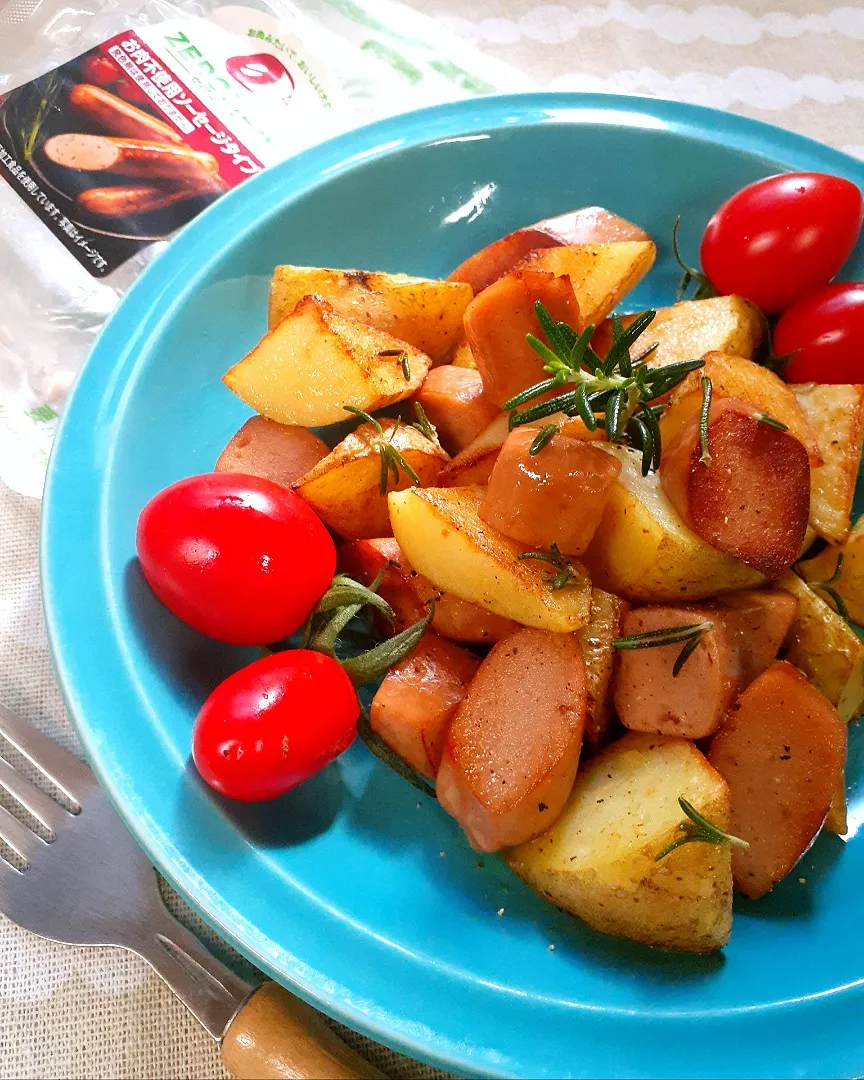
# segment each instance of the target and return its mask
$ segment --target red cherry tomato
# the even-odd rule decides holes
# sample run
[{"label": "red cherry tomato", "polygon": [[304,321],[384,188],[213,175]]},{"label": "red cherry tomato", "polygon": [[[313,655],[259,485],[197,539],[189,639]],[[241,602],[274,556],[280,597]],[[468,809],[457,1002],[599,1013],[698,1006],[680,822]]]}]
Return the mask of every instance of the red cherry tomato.
[{"label": "red cherry tomato", "polygon": [[152,104],[151,100],[144,90],[135,83],[122,76],[116,84],[116,91],[119,96],[129,103],[138,106],[148,106]]},{"label": "red cherry tomato", "polygon": [[105,57],[99,54],[91,54],[84,57],[81,62],[81,73],[85,81],[103,87],[112,87],[120,76],[117,67]]},{"label": "red cherry tomato", "polygon": [[138,521],[137,550],[144,576],[160,600],[179,618],[206,635],[232,644],[250,645],[274,642],[295,632],[327,588],[335,570],[336,551],[329,533],[307,504],[294,493],[269,480],[241,474],[213,473],[186,478],[161,491],[145,506]]},{"label": "red cherry tomato", "polygon": [[795,353],[782,371],[788,382],[861,383],[864,379],[864,283],[841,283],[828,286],[804,298],[783,314],[775,327],[773,346],[776,356]]},{"label": "red cherry tomato", "polygon": [[258,801],[275,797],[293,789],[326,766],[347,749],[355,737],[359,708],[358,698],[350,679],[337,661],[321,653],[299,649],[276,653],[257,661],[226,679],[208,698],[197,717],[193,734],[193,759],[202,778],[217,791],[231,799]]},{"label": "red cherry tomato", "polygon": [[768,314],[783,311],[809,292],[827,284],[843,264],[856,243],[864,217],[864,200],[857,186],[843,178],[817,173],[794,173],[770,177],[741,189],[716,211],[704,232],[700,253],[703,270],[720,294],[739,294],[754,302]]}]

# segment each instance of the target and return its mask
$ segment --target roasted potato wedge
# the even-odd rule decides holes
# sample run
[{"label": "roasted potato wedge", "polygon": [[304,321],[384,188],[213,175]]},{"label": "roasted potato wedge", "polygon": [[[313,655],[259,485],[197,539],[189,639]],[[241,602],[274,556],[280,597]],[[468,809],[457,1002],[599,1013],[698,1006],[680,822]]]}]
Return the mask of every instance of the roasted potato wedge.
[{"label": "roasted potato wedge", "polygon": [[[290,314],[268,333],[256,347],[226,373],[222,381],[250,407],[278,423],[311,427],[336,423],[346,419],[345,405],[372,412],[411,396],[423,382],[431,364],[427,354],[388,334],[341,315],[325,300],[310,295],[301,300]],[[403,356],[410,376],[406,381]]]},{"label": "roasted potato wedge", "polygon": [[790,663],[779,660],[748,687],[736,702],[710,746],[709,761],[729,784],[732,809],[728,832],[750,844],[746,850],[736,846],[731,857],[735,887],[753,899],[765,894],[792,869],[822,827],[837,785],[842,782],[848,731],[832,703]]},{"label": "roasted potato wedge", "polygon": [[585,666],[587,693],[587,707],[584,730],[584,741],[591,750],[599,749],[606,741],[610,723],[612,700],[611,687],[616,651],[611,643],[619,636],[621,624],[629,605],[618,597],[599,588],[592,588],[591,595],[590,621],[576,632],[582,651]]},{"label": "roasted potato wedge", "polygon": [[427,615],[429,602],[436,604],[431,628],[440,636],[460,643],[486,645],[492,644],[518,629],[518,624],[450,594],[444,593],[413,569],[394,538],[376,538],[356,541],[341,546],[338,552],[340,569],[369,586],[383,568],[384,575],[377,592],[391,605],[395,616],[392,626],[381,617],[379,629],[382,634],[401,632]]},{"label": "roasted potato wedge", "polygon": [[750,359],[763,337],[763,322],[758,309],[742,297],[731,295],[678,303],[670,307],[658,309],[655,318],[637,339],[631,349],[634,358],[656,342],[657,347],[648,360],[651,366],[663,366],[717,352]]},{"label": "roasted potato wedge", "polygon": [[251,417],[230,440],[216,462],[213,470],[258,476],[289,487],[330,453],[330,448],[313,432],[301,427],[283,425],[259,415]]},{"label": "roasted potato wedge", "polygon": [[683,600],[700,600],[724,592],[753,587],[765,581],[763,576],[707,544],[685,525],[664,494],[657,473],[641,476],[641,454],[619,447],[609,447],[607,451],[614,454],[622,464],[622,471],[611,491],[604,515],[590,545],[583,558],[596,585],[634,602],[679,602]]},{"label": "roasted potato wedge", "polygon": [[563,633],[575,630],[590,620],[591,583],[581,564],[573,562],[574,582],[558,591],[550,588],[548,563],[517,558],[526,548],[491,529],[479,516],[478,510],[484,493],[481,487],[414,489],[392,493],[389,499],[391,523],[395,537],[412,566],[441,590],[477,604],[494,613],[532,627]]},{"label": "roasted potato wedge", "polygon": [[810,467],[806,447],[788,431],[764,422],[749,403],[730,398],[718,398],[711,404],[707,422],[707,443],[701,444],[701,415],[695,412],[664,447],[659,472],[664,493],[686,524],[706,542],[769,577],[778,577],[799,558],[808,528],[810,493]]},{"label": "roasted potato wedge", "polygon": [[777,586],[791,593],[798,600],[798,611],[786,639],[786,656],[836,707],[843,720],[849,722],[864,713],[864,643],[844,619],[839,616],[827,602],[796,574],[789,572],[777,582]]},{"label": "roasted potato wedge", "polygon": [[578,209],[515,231],[475,253],[452,272],[448,280],[469,282],[477,293],[513,270],[518,262],[531,252],[543,248],[568,244],[603,244],[621,241],[650,241],[650,235],[641,228],[601,207],[589,207]]},{"label": "roasted potato wedge", "polygon": [[291,266],[276,266],[271,283],[268,312],[268,323],[271,330],[292,313],[300,300],[309,295],[320,295],[340,314],[392,335],[427,354],[434,360],[441,360],[461,338],[463,314],[474,294],[469,285],[389,273]]},{"label": "roasted potato wedge", "polygon": [[578,304],[582,326],[597,325],[603,320],[646,274],[653,264],[657,250],[652,241],[623,241],[605,244],[581,244],[547,248],[529,253],[520,264],[520,268],[546,271],[557,276],[564,275],[569,276]]},{"label": "roasted potato wedge", "polygon": [[463,700],[481,660],[472,653],[428,631],[409,655],[390,668],[375,695],[370,707],[370,723],[373,731],[381,737],[394,752],[421,774],[434,780],[439,766],[450,721]]},{"label": "roasted potato wedge", "polygon": [[839,558],[842,554],[843,559],[839,574],[830,586],[838,593],[845,604],[851,619],[860,626],[864,626],[864,516],[858,520],[845,541],[837,546],[829,546],[814,557],[800,563],[797,569],[807,581],[815,583],[830,581],[837,574]]},{"label": "roasted potato wedge", "polygon": [[677,798],[682,795],[703,815],[724,830],[729,826],[730,800],[727,784],[689,740],[632,732],[603,750],[581,770],[567,805],[551,829],[529,842],[504,853],[510,867],[540,895],[599,930],[646,944],[694,952],[712,952],[727,944],[731,929],[732,907],[731,855],[727,847],[696,843],[681,846],[658,863],[654,857],[680,835],[678,829],[683,817]]},{"label": "roasted potato wedge", "polygon": [[850,529],[850,517],[864,439],[864,385],[800,384],[790,387],[803,408],[815,437],[823,463],[811,471],[810,524],[820,536],[834,543],[845,541]]},{"label": "roasted potato wedge", "polygon": [[579,761],[587,701],[585,673],[580,645],[574,635],[556,634],[534,629],[521,629],[494,647],[475,675],[449,729],[437,778],[436,792],[441,806],[459,821],[474,849],[491,852],[535,837],[555,820],[570,794]]},{"label": "roasted potato wedge", "polygon": [[477,370],[477,364],[470,346],[466,340],[462,340],[453,351],[451,363],[453,367]]},{"label": "roasted potato wedge", "polygon": [[294,489],[329,527],[347,539],[373,538],[385,536],[391,531],[386,492],[404,489],[414,482],[403,467],[398,467],[398,482],[390,471],[387,476],[385,493],[381,493],[381,479],[384,468],[382,454],[395,450],[414,471],[422,484],[434,484],[442,466],[449,458],[440,447],[410,426],[384,418],[375,425],[368,423],[361,424],[339,444],[307,474],[294,483]]},{"label": "roasted potato wedge", "polygon": [[770,370],[744,357],[719,353],[709,353],[704,356],[705,367],[689,374],[672,392],[669,405],[660,420],[663,445],[667,447],[682,425],[690,419],[701,403],[701,377],[706,376],[712,380],[713,399],[732,398],[749,403],[758,413],[764,413],[783,424],[807,449],[811,466],[821,465],[822,459],[819,446],[805,411],[790,387]]}]

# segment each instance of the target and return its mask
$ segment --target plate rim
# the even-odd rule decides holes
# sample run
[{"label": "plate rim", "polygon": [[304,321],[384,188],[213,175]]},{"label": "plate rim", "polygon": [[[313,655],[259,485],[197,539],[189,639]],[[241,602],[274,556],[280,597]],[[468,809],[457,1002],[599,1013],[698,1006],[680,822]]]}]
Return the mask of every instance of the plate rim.
[{"label": "plate rim", "polygon": [[[57,478],[71,449],[78,398],[122,319],[146,297],[147,289],[174,266],[185,263],[198,245],[207,241],[218,218],[237,225],[233,240],[261,223],[252,210],[261,205],[270,214],[357,164],[416,147],[506,126],[558,123],[606,124],[614,127],[660,129],[771,158],[804,156],[820,160],[824,169],[857,176],[857,184],[864,185],[864,162],[803,136],[761,121],[701,106],[659,99],[613,95],[545,92],[532,94],[497,95],[448,103],[394,116],[339,135],[275,166],[223,196],[184,227],[160,256],[138,277],[104,325],[75,383],[58,431],[46,481],[39,553],[43,604],[50,651],[64,701],[91,766],[133,836],[156,867],[222,937],[265,972],[323,1011],[371,1038],[431,1064],[470,1075],[502,1075],[489,1055],[484,1059],[440,1054],[429,1040],[424,1041],[407,1025],[388,1025],[330,995],[324,986],[275,966],[251,936],[227,922],[219,908],[235,908],[220,895],[209,895],[198,877],[166,856],[159,836],[133,815],[125,800],[122,776],[114,776],[100,759],[98,729],[88,722],[82,698],[87,691],[75,675],[74,648],[65,648],[63,600],[50,571],[62,542],[64,492]],[[141,327],[154,317],[145,300]],[[778,1002],[759,1008],[769,1014],[787,1004]],[[205,273],[219,254],[213,252],[198,272]],[[101,507],[105,487],[100,481],[95,503]],[[812,1004],[826,994],[804,998],[801,1004]],[[598,1065],[573,1075],[596,1075]],[[724,1011],[724,1016],[738,1016],[744,1008]],[[712,1072],[692,1071],[690,1075],[715,1076]],[[198,274],[184,279],[190,289]]]}]

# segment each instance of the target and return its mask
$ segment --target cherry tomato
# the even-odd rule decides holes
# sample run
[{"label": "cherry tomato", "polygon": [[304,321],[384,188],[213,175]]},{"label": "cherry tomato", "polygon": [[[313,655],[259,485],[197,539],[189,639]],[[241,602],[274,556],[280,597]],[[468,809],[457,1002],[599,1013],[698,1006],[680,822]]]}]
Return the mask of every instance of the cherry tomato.
[{"label": "cherry tomato", "polygon": [[117,67],[107,58],[99,54],[91,54],[84,57],[81,62],[81,73],[85,81],[103,87],[113,86],[120,76]]},{"label": "cherry tomato", "polygon": [[331,536],[307,504],[293,492],[269,480],[253,476],[213,472],[181,480],[157,494],[143,510],[138,521],[137,550],[144,576],[160,600],[179,618],[206,635],[233,644],[246,645],[271,643],[295,632],[327,588],[335,570],[336,554]]},{"label": "cherry tomato", "polygon": [[137,106],[148,106],[152,104],[150,98],[143,89],[133,82],[124,77],[120,77],[116,85],[116,90],[117,94],[130,104]]},{"label": "cherry tomato", "polygon": [[782,372],[788,382],[857,383],[864,381],[864,283],[841,283],[828,286],[805,297],[782,315],[775,329],[773,345],[776,356],[795,353]]},{"label": "cherry tomato", "polygon": [[350,679],[337,661],[322,653],[299,649],[279,652],[255,662],[226,679],[208,698],[197,717],[193,734],[193,758],[200,775],[212,787],[227,797],[245,801],[258,801],[277,797],[302,783],[345,751],[354,739],[360,709],[357,696]]},{"label": "cherry tomato", "polygon": [[741,189],[715,212],[704,233],[700,252],[702,268],[720,294],[741,294],[768,313],[782,312],[811,291],[827,284],[842,266],[857,241],[864,216],[864,200],[857,186],[843,178],[817,173],[793,173],[769,177]]}]

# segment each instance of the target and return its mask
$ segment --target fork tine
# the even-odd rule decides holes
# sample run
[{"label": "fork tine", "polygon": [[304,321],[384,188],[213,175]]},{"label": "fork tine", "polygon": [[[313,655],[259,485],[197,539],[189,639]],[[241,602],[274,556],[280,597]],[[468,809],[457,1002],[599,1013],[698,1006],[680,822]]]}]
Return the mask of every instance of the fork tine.
[{"label": "fork tine", "polygon": [[0,806],[0,838],[24,859],[30,862],[37,856],[41,848],[47,847],[46,843],[4,808]]},{"label": "fork tine", "polygon": [[80,804],[81,800],[96,783],[93,772],[77,758],[39,731],[23,721],[4,706],[0,704],[0,733],[38,769],[70,798]]},{"label": "fork tine", "polygon": [[4,759],[0,756],[0,788],[4,789],[47,828],[55,833],[72,815],[24,777]]}]

